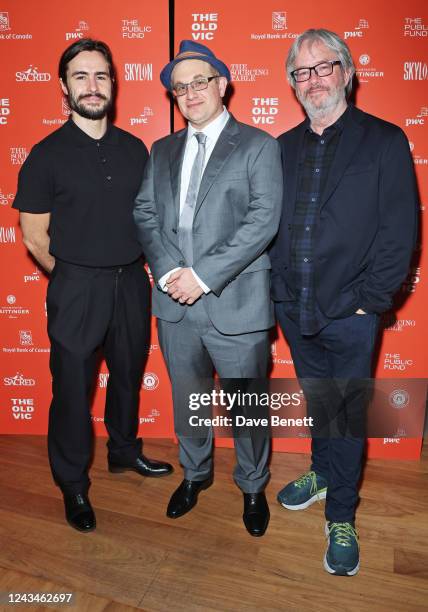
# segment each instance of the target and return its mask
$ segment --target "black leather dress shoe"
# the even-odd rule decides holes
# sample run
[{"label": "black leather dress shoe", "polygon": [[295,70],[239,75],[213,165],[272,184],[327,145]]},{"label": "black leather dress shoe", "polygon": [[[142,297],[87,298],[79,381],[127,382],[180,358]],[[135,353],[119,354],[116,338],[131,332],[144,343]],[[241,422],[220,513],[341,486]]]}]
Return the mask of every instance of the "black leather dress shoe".
[{"label": "black leather dress shoe", "polygon": [[269,508],[267,502],[264,492],[258,493],[244,493],[244,506],[243,521],[248,532],[253,536],[258,537],[264,535],[268,525],[270,516]]},{"label": "black leather dress shoe", "polygon": [[169,518],[179,518],[188,512],[196,505],[199,492],[207,488],[212,485],[213,479],[210,478],[202,481],[193,481],[184,479],[171,497],[166,513]]},{"label": "black leather dress shoe", "polygon": [[130,463],[126,464],[122,464],[109,460],[109,471],[113,473],[120,473],[126,471],[134,471],[143,476],[150,477],[159,477],[168,475],[173,472],[173,466],[169,463],[152,460],[141,454],[137,459]]},{"label": "black leather dress shoe", "polygon": [[82,494],[72,494],[68,495],[64,494],[65,513],[67,522],[75,529],[82,532],[89,532],[94,530],[96,526],[96,520],[95,515],[89,500],[86,494]]}]

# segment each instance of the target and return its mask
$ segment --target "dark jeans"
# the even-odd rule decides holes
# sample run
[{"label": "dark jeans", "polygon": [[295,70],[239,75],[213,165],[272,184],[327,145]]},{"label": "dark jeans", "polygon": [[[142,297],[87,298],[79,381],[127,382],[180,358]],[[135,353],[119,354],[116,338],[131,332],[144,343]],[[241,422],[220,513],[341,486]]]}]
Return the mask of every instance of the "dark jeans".
[{"label": "dark jeans", "polygon": [[57,261],[49,283],[47,298],[48,332],[51,343],[50,363],[53,395],[49,416],[48,443],[49,459],[54,479],[65,493],[85,492],[89,485],[88,469],[92,457],[93,431],[90,410],[90,399],[95,380],[98,348],[102,348],[109,371],[104,420],[109,436],[108,447],[110,456],[117,461],[131,461],[141,454],[142,442],[137,438],[139,397],[143,367],[147,354],[150,330],[150,285],[146,272],[140,262],[118,268],[89,268]]},{"label": "dark jeans", "polygon": [[[327,520],[337,522],[353,521],[358,500],[358,484],[360,476],[365,439],[362,435],[369,389],[366,381],[371,377],[373,352],[376,340],[379,316],[374,314],[357,315],[335,320],[331,322],[317,334],[310,336],[302,336],[297,324],[287,316],[282,303],[276,303],[276,315],[283,332],[289,344],[296,372],[304,391],[309,413],[319,422],[312,434],[312,470],[327,479],[328,487],[325,512]],[[332,431],[324,437],[317,437],[324,432],[327,420],[333,421]]]}]

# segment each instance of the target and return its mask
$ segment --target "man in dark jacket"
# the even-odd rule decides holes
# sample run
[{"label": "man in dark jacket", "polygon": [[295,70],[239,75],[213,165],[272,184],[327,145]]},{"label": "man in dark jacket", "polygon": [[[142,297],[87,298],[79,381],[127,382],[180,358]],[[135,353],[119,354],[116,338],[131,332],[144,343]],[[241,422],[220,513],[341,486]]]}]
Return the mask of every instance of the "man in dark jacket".
[{"label": "man in dark jacket", "polygon": [[317,500],[326,498],[326,534],[329,542],[323,566],[330,574],[355,575],[359,568],[359,550],[355,516],[364,443],[364,412],[367,402],[367,386],[361,381],[371,377],[372,360],[380,313],[390,308],[393,296],[406,276],[415,240],[417,197],[413,167],[407,139],[400,128],[363,112],[347,103],[355,70],[348,47],[335,33],[322,29],[306,31],[296,39],[287,57],[288,79],[307,114],[307,120],[279,137],[284,163],[284,203],[279,233],[271,251],[272,267],[272,296],[276,304],[276,315],[290,347],[297,375],[301,381],[314,426],[312,430],[312,464],[309,471],[280,490],[278,498],[283,507],[294,510],[304,509]]}]

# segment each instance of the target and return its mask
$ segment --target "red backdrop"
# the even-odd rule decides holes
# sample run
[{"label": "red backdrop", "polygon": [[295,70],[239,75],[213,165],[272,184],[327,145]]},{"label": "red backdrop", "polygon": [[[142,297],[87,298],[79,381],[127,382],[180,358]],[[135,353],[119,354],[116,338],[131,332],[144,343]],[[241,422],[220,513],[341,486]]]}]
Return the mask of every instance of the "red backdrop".
[{"label": "red backdrop", "polygon": [[[157,76],[168,59],[168,0],[152,3],[135,0],[82,2],[77,0],[65,9],[53,0],[21,2],[2,0],[0,8],[0,65],[2,80],[0,95],[0,254],[2,263],[0,301],[1,358],[0,393],[0,433],[45,433],[50,399],[49,344],[46,332],[45,301],[46,279],[22,246],[16,211],[11,210],[19,168],[33,144],[67,120],[67,108],[61,96],[56,74],[58,57],[70,42],[86,35],[104,40],[111,46],[117,68],[119,85],[116,124],[142,138],[147,145],[170,131],[168,99]],[[333,0],[327,4],[309,1],[302,5],[267,0],[259,5],[221,0],[175,0],[176,46],[183,37],[208,44],[231,68],[233,92],[229,107],[238,119],[266,130],[275,136],[297,124],[304,117],[285,78],[284,61],[293,39],[307,27],[328,27],[343,36],[351,47],[358,74],[356,100],[359,108],[400,125],[407,134],[414,157],[422,203],[426,201],[428,186],[428,120],[427,63],[428,13],[425,0],[384,0],[374,3],[364,0],[343,10],[343,1]],[[427,290],[424,284],[425,255],[418,247],[409,275],[398,294],[395,319],[391,313],[385,315],[376,375],[381,380],[373,408],[396,424],[395,437],[370,439],[369,456],[417,458],[420,452],[423,418],[424,389],[415,379],[426,377],[423,336],[426,326],[426,310],[423,305]],[[170,387],[153,325],[152,342],[141,395],[140,433],[146,437],[169,437],[173,435]],[[273,377],[295,377],[287,342],[279,335],[272,343]],[[96,433],[104,435],[103,408],[108,371],[102,362],[95,397],[93,417]],[[300,452],[308,449],[308,439],[276,439],[274,449]],[[399,438],[416,429],[421,434],[414,438]],[[299,391],[298,381],[291,381],[290,390]],[[181,118],[176,114],[175,129],[182,127]],[[297,412],[304,413],[303,401]]]},{"label": "red backdrop", "polygon": [[[168,0],[159,0],[155,3],[135,0],[95,0],[91,2],[77,0],[66,6],[52,0],[28,0],[24,1],[2,0],[0,7],[0,66],[2,77],[0,96],[0,165],[1,169],[0,188],[0,250],[2,265],[0,284],[1,373],[0,384],[0,433],[45,433],[50,400],[49,343],[46,331],[45,299],[47,280],[27,254],[22,244],[17,212],[10,208],[16,188],[18,171],[33,145],[67,120],[67,108],[62,97],[57,76],[57,64],[62,51],[76,39],[88,36],[106,41],[111,46],[118,76],[118,91],[116,124],[143,139],[147,146],[170,131],[170,111],[169,100],[158,78],[159,72],[169,58]],[[142,396],[140,418],[144,435],[172,436],[172,414],[168,380],[154,332]],[[96,432],[104,435],[103,407],[108,371],[102,362],[97,386],[93,415]]]},{"label": "red backdrop", "polygon": [[[340,34],[350,46],[357,71],[356,102],[361,109],[395,123],[405,130],[413,153],[422,202],[426,201],[428,189],[428,146],[427,131],[428,117],[427,64],[428,10],[425,0],[410,0],[404,3],[398,0],[362,1],[344,6],[343,0],[332,0],[327,3],[310,1],[303,4],[270,0],[255,5],[239,0],[233,3],[226,0],[176,0],[176,49],[181,39],[192,39],[207,45],[230,66],[234,88],[228,107],[240,121],[262,128],[276,136],[301,122],[304,115],[285,77],[285,59],[289,48],[298,34],[310,27],[325,27]],[[375,377],[386,380],[379,384],[370,410],[378,412],[395,425],[395,436],[369,440],[369,457],[417,458],[420,452],[421,438],[402,438],[415,423],[422,433],[425,395],[424,387],[410,379],[426,377],[424,334],[427,322],[426,307],[427,290],[423,282],[426,257],[419,246],[413,260],[411,270],[397,297],[396,311],[383,316],[383,331]],[[289,349],[282,336],[278,335],[272,346],[273,377],[291,377],[295,376]],[[274,440],[274,450],[300,451],[309,449],[308,440],[296,439]],[[184,124],[177,112],[175,118],[176,129]],[[300,390],[297,381],[292,390]]]}]

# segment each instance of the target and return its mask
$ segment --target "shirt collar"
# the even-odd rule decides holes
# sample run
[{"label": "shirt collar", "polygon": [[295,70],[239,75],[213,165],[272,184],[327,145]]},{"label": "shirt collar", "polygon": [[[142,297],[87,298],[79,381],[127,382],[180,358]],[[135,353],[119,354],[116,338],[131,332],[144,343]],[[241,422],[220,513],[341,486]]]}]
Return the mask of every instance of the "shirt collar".
[{"label": "shirt collar", "polygon": [[73,141],[74,144],[79,147],[92,146],[99,141],[100,144],[117,145],[118,143],[118,132],[110,122],[108,123],[106,132],[101,139],[94,139],[87,134],[80,128],[77,125],[71,118],[64,124],[64,128],[66,129],[69,136]]},{"label": "shirt collar", "polygon": [[[346,118],[349,114],[350,105],[348,105],[342,115],[337,119],[335,123],[327,127],[323,132],[323,137],[335,131],[339,133],[343,130]],[[312,129],[310,125],[310,119],[306,116],[305,124],[305,128],[307,132],[311,133],[316,134]]]},{"label": "shirt collar", "polygon": [[226,124],[229,119],[230,115],[226,108],[223,105],[223,112],[210,123],[201,130],[196,129],[188,123],[187,143],[191,139],[196,132],[203,132],[207,136],[208,140],[216,140],[219,136]]}]

